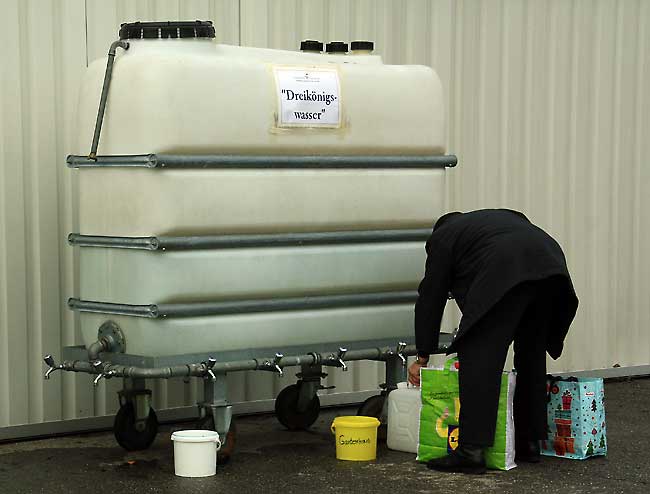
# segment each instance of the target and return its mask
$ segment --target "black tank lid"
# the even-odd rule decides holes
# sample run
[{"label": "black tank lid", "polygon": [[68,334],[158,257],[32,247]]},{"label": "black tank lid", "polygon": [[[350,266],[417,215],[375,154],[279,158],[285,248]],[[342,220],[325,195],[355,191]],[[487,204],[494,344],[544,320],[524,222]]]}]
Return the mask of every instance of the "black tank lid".
[{"label": "black tank lid", "polygon": [[313,40],[305,40],[301,42],[300,49],[302,51],[315,51],[319,52],[323,51],[323,43],[319,41]]},{"label": "black tank lid", "polygon": [[351,44],[351,50],[360,50],[373,51],[374,49],[374,42],[368,41],[353,41]]},{"label": "black tank lid", "polygon": [[348,49],[348,44],[343,42],[331,42],[326,45],[326,49],[327,53],[347,53]]},{"label": "black tank lid", "polygon": [[119,32],[120,39],[156,39],[161,38],[165,39],[170,38],[215,38],[215,31],[212,21],[173,21],[151,22],[144,22],[122,23]]}]

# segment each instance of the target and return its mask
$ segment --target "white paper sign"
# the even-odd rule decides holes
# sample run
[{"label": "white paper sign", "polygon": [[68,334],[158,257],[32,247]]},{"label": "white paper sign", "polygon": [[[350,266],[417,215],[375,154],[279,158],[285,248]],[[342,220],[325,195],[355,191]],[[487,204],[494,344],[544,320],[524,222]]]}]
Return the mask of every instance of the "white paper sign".
[{"label": "white paper sign", "polygon": [[340,89],[338,73],[335,69],[326,68],[274,67],[279,109],[278,123],[279,127],[312,127],[339,128],[341,120]]}]

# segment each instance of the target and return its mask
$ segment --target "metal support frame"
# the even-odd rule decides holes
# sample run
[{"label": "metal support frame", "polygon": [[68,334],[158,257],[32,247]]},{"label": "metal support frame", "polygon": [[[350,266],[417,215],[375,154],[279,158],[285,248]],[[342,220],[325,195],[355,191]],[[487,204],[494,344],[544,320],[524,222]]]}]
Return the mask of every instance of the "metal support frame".
[{"label": "metal support frame", "polygon": [[[107,167],[165,169],[189,169],[193,168],[208,169],[365,169],[442,169],[456,166],[458,158],[454,155],[429,155],[413,156],[391,155],[273,155],[173,155],[152,153],[141,155],[118,155],[92,156],[69,155],[66,160],[69,168]],[[99,130],[101,128],[101,118],[98,113]]]},{"label": "metal support frame", "polygon": [[406,381],[407,375],[407,369],[399,357],[395,355],[388,357],[385,362],[386,367],[385,371],[386,375],[385,391],[388,393],[397,388],[397,383]]},{"label": "metal support frame", "polygon": [[417,297],[417,290],[390,291],[333,295],[320,295],[297,297],[288,297],[264,299],[250,299],[212,302],[172,303],[136,305],[89,301],[73,298],[68,299],[68,305],[71,310],[82,312],[119,315],[156,319],[165,317],[195,317],[282,311],[310,310],[382,305],[413,304]]},{"label": "metal support frame", "polygon": [[299,379],[298,383],[299,387],[298,401],[296,407],[299,412],[303,412],[307,410],[314,397],[316,396],[318,391],[322,389],[321,380],[328,375],[324,374],[322,369],[322,365],[316,364],[312,365],[301,365],[301,371],[297,376]]},{"label": "metal support frame", "polygon": [[397,388],[397,383],[406,381],[407,375],[407,356],[411,354],[406,352],[407,346],[406,342],[400,342],[394,351],[390,351],[385,354],[386,376],[385,390],[386,394]]},{"label": "metal support frame", "polygon": [[135,414],[135,429],[140,432],[144,431],[146,427],[146,423],[150,413],[152,399],[152,391],[146,388],[146,383],[144,378],[123,378],[123,389],[118,392],[118,396],[120,407],[125,407],[128,403],[132,403]]},{"label": "metal support frame", "polygon": [[227,435],[230,429],[232,418],[232,407],[227,398],[227,381],[225,373],[218,373],[209,378],[204,378],[204,401],[198,403],[199,411],[199,417],[203,419],[210,415],[213,417],[214,428],[219,434],[223,445],[225,445],[227,440]]},{"label": "metal support frame", "polygon": [[86,235],[75,233],[69,234],[68,241],[70,245],[84,247],[130,249],[150,251],[164,251],[218,249],[293,247],[334,245],[368,244],[396,242],[424,242],[431,234],[431,228],[412,228],[404,229],[302,232],[287,233],[235,234],[188,236],[119,237],[108,236]]},{"label": "metal support frame", "polygon": [[[384,361],[392,355],[404,365],[406,357],[415,355],[417,351],[415,345],[403,346],[403,341],[395,347],[387,346],[363,347],[364,344],[383,343],[384,340],[375,342],[355,342],[358,349],[348,350],[341,348],[334,352],[328,352],[324,347],[319,353],[315,352],[294,355],[262,358],[257,357],[241,360],[220,360],[206,361],[206,356],[215,355],[220,357],[220,352],[207,352],[202,358],[197,355],[154,358],[147,358],[125,354],[105,354],[106,360],[98,366],[82,359],[87,356],[84,347],[67,347],[64,353],[73,359],[57,364],[51,355],[47,355],[44,360],[48,367],[46,378],[53,372],[57,370],[101,375],[106,378],[117,377],[143,378],[147,379],[185,377],[204,377],[210,373],[221,374],[238,371],[257,370],[276,370],[276,364],[280,369],[293,366],[307,366],[320,365],[344,368],[345,361],[367,360]],[[452,341],[452,334],[441,332],[438,353],[445,353]],[[123,363],[111,363],[112,358]],[[299,346],[286,350],[304,349]],[[159,367],[148,367],[150,362]]]},{"label": "metal support frame", "polygon": [[130,45],[127,41],[121,40],[117,40],[111,44],[109,49],[107,63],[100,100],[91,149],[89,155],[85,158],[90,161],[95,161],[97,158],[96,154],[99,142],[104,115],[111,82],[114,61],[118,46],[124,50],[128,50]]},{"label": "metal support frame", "polygon": [[[298,375],[299,392],[297,407],[299,411],[307,411],[319,389],[323,389],[321,379],[325,377],[323,366],[347,369],[346,361],[363,360],[385,361],[386,365],[386,384],[382,393],[383,397],[397,387],[397,383],[405,379],[407,356],[416,354],[416,347],[400,341],[396,346],[365,348],[350,350],[340,347],[335,352],[311,353],[288,356],[278,353],[272,358],[251,358],[247,360],[218,361],[211,356],[199,362],[189,360],[188,356],[174,356],[158,358],[147,358],[119,353],[103,353],[104,361],[83,361],[89,355],[84,347],[66,347],[63,352],[76,359],[57,364],[51,355],[47,355],[44,360],[48,368],[45,374],[45,380],[56,370],[87,373],[95,376],[95,385],[103,378],[124,377],[123,389],[118,393],[121,407],[131,402],[135,411],[135,430],[145,432],[151,408],[151,390],[146,389],[145,379],[183,377],[199,377],[204,379],[204,401],[198,403],[200,420],[205,420],[210,416],[213,428],[219,433],[225,447],[232,422],[232,407],[227,398],[227,386],[226,373],[236,371],[255,370],[276,372],[282,377],[284,367],[301,366],[301,371]],[[445,352],[452,339],[450,334],[441,334],[439,352]],[[177,362],[186,358],[185,363],[155,367],[145,367],[147,362],[158,362],[158,365]],[[383,401],[382,418],[386,416],[387,399]],[[133,365],[112,364],[112,358]],[[303,350],[299,345],[290,350]],[[100,332],[100,338],[106,335]]]}]

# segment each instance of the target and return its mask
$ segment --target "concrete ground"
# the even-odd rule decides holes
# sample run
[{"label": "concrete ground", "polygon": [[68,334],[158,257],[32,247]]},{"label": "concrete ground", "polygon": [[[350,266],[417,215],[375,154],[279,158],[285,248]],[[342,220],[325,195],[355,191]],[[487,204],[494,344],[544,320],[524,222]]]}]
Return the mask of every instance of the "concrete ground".
[{"label": "concrete ground", "polygon": [[298,433],[285,431],[272,415],[238,417],[238,451],[229,465],[219,467],[216,477],[200,479],[185,479],[174,476],[171,431],[186,428],[183,424],[163,426],[151,450],[130,455],[117,446],[110,432],[0,445],[0,493],[46,493],[51,494],[77,492],[108,493],[186,493],[267,492],[297,493],[354,492],[395,493],[461,492],[466,493],[586,493],[650,493],[650,379],[606,383],[606,404],[609,456],[580,461],[545,457],[539,465],[524,464],[509,472],[491,472],[482,476],[437,473],[416,462],[413,455],[388,450],[384,445],[380,446],[377,461],[368,463],[339,462],[335,458],[335,445],[328,427],[334,416],[354,413],[354,409],[346,408],[324,410],[311,431]]}]

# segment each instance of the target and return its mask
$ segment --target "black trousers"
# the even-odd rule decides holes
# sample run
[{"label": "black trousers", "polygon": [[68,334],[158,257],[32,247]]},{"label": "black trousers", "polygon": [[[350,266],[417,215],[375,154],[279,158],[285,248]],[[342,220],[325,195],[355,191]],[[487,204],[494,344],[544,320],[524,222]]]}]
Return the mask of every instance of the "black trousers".
[{"label": "black trousers", "polygon": [[459,443],[485,447],[491,446],[494,441],[501,377],[510,344],[514,341],[514,363],[517,374],[514,402],[514,414],[516,442],[546,438],[546,344],[551,319],[553,279],[522,283],[515,287],[456,343],[459,362],[460,407],[459,428]]}]

